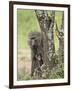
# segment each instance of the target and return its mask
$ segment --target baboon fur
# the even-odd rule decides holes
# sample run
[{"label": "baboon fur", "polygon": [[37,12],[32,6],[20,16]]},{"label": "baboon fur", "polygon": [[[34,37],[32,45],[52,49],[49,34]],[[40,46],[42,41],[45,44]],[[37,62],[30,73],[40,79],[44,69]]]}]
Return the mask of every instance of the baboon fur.
[{"label": "baboon fur", "polygon": [[42,36],[40,32],[31,32],[30,34],[29,32],[28,43],[31,49],[31,53],[32,61],[31,72],[31,76],[33,76],[33,74],[35,70],[35,69],[40,68],[40,67],[43,63],[43,59],[42,55],[43,57],[42,52],[43,52],[42,43]]}]

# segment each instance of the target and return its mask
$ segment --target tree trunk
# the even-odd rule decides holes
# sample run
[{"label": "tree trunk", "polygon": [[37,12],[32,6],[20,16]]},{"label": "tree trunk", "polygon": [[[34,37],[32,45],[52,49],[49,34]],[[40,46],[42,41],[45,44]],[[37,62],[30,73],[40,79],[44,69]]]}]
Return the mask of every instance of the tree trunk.
[{"label": "tree trunk", "polygon": [[[42,37],[43,39],[42,40],[43,40],[43,60],[45,65],[49,65],[49,67],[51,66],[52,68],[53,64],[51,62],[52,62],[52,58],[55,51],[55,46],[54,46],[54,38],[53,38],[53,26],[54,26],[54,19],[55,19],[55,11],[52,11],[52,13],[51,13],[51,17],[48,16],[48,14],[46,10],[35,10],[36,13],[36,15],[39,22],[40,28],[41,28]],[[51,63],[51,64],[50,63]],[[52,64],[52,65],[51,65]]]},{"label": "tree trunk", "polygon": [[64,46],[64,11],[62,14],[62,21],[61,26],[59,30],[59,47],[63,52]]},{"label": "tree trunk", "polygon": [[56,23],[56,30],[58,34],[57,37],[58,35],[59,43],[59,52],[62,63],[64,59],[64,12],[62,12],[62,20],[60,28],[59,29]]}]

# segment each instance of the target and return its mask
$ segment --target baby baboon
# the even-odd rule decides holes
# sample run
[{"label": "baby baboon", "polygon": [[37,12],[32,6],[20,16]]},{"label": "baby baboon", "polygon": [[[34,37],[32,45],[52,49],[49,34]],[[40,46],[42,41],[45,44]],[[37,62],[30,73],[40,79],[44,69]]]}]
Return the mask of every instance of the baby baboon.
[{"label": "baby baboon", "polygon": [[35,70],[36,69],[39,67],[43,64],[42,51],[43,53],[42,48],[42,37],[40,32],[32,32],[29,34],[28,41],[29,45],[31,49],[32,63],[31,73],[32,77]]}]

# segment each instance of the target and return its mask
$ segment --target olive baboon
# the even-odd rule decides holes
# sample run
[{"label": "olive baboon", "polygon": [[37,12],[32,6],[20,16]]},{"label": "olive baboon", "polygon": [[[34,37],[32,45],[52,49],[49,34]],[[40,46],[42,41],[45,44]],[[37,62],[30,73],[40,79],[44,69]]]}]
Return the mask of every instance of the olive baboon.
[{"label": "olive baboon", "polygon": [[42,52],[43,52],[42,49],[42,37],[40,32],[32,32],[29,34],[28,41],[29,45],[31,49],[32,62],[31,71],[31,75],[32,77],[35,70],[36,69],[40,67],[43,63]]}]

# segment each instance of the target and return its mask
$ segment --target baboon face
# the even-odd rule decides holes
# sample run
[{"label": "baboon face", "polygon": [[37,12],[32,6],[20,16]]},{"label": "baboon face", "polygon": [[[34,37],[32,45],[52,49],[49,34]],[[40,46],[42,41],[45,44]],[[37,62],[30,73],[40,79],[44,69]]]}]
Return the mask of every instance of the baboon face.
[{"label": "baboon face", "polygon": [[28,43],[30,46],[31,47],[39,46],[41,43],[41,34],[38,32],[32,32],[29,34]]},{"label": "baboon face", "polygon": [[36,37],[32,37],[31,39],[30,37],[30,43],[29,41],[30,46],[33,46],[31,47],[36,46],[37,46],[37,42],[38,42]]}]

